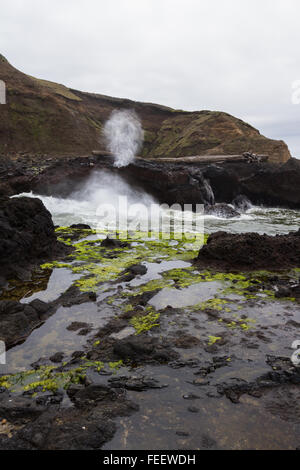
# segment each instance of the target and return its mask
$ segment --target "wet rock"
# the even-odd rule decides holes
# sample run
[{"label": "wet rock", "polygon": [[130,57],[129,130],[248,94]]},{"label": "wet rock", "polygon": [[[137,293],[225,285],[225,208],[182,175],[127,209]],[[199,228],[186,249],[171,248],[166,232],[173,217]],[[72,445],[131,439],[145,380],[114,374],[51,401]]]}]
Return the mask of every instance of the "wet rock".
[{"label": "wet rock", "polygon": [[122,360],[130,360],[138,363],[146,361],[168,362],[178,357],[178,354],[173,351],[170,346],[160,342],[158,338],[148,337],[144,335],[131,337],[115,342],[113,349],[115,355]]},{"label": "wet rock", "polygon": [[240,216],[239,212],[228,205],[223,203],[219,203],[214,205],[205,207],[205,214],[207,215],[211,215],[222,218],[235,218]]},{"label": "wet rock", "polygon": [[55,257],[63,256],[73,249],[57,241],[51,215],[40,199],[21,197],[23,198],[12,198],[2,197],[0,200],[0,251],[1,273],[2,277],[9,278],[13,278],[19,276],[18,269],[25,269],[34,265]]},{"label": "wet rock", "polygon": [[73,229],[84,230],[91,230],[91,227],[89,225],[85,224],[74,224],[69,227]]},{"label": "wet rock", "polygon": [[129,243],[114,239],[108,237],[102,241],[101,244],[102,247],[111,248],[124,248],[130,246],[130,244]]},{"label": "wet rock", "polygon": [[209,436],[207,435],[203,435],[201,441],[201,445],[206,449],[210,449],[214,447],[216,447],[217,444],[216,441]]},{"label": "wet rock", "polygon": [[48,304],[38,299],[34,299],[30,304],[31,307],[38,312],[41,316],[49,311],[50,307]]},{"label": "wet rock", "polygon": [[141,264],[137,264],[132,266],[128,269],[128,271],[136,276],[139,275],[145,275],[147,272],[147,267],[145,265]]},{"label": "wet rock", "polygon": [[183,399],[188,400],[196,400],[201,398],[199,396],[192,393],[188,393],[190,394],[183,395]]},{"label": "wet rock", "polygon": [[234,171],[227,165],[221,165],[209,164],[211,165],[206,165],[202,171],[205,178],[209,180],[215,198],[215,202],[221,202],[228,203],[232,201],[236,194],[240,185],[239,182],[239,178],[235,171]]},{"label": "wet rock", "polygon": [[84,328],[88,328],[89,326],[90,325],[84,322],[72,322],[66,329],[69,331],[77,331]]},{"label": "wet rock", "polygon": [[77,360],[85,356],[85,353],[82,351],[74,351],[72,354],[72,358],[75,360]]},{"label": "wet rock", "polygon": [[83,303],[94,302],[97,300],[97,296],[95,292],[89,291],[91,292],[81,292],[78,288],[77,286],[72,285],[59,297],[55,303],[58,304],[62,305],[64,307],[70,307],[74,305],[80,305]]},{"label": "wet rock", "polygon": [[177,435],[181,437],[188,437],[191,435],[187,432],[183,431],[177,431],[176,434]]},{"label": "wet rock", "polygon": [[118,282],[129,282],[139,275],[145,275],[147,272],[147,268],[145,265],[141,264],[137,264],[130,267],[126,270],[124,272],[118,280]]},{"label": "wet rock", "polygon": [[198,185],[199,190],[201,195],[201,202],[207,205],[213,205],[215,202],[215,197],[209,181],[204,176],[202,172],[194,172],[196,173],[192,173],[193,177],[190,177],[189,182],[194,185]]},{"label": "wet rock", "polygon": [[174,345],[176,348],[183,349],[189,349],[199,345],[200,341],[199,339],[191,335],[187,334],[182,334],[174,340]]},{"label": "wet rock", "polygon": [[89,292],[88,294],[89,300],[94,301],[94,303],[97,299],[97,296],[95,292]]},{"label": "wet rock", "polygon": [[240,398],[243,394],[247,394],[258,397],[262,396],[266,391],[279,388],[279,387],[294,386],[294,385],[299,386],[300,382],[300,368],[293,365],[289,358],[276,357],[272,356],[267,356],[266,363],[272,367],[273,371],[260,376],[252,382],[248,382],[240,379],[231,379],[229,383],[225,383],[217,385],[217,390],[220,395],[224,395],[234,403],[239,403]]},{"label": "wet rock", "polygon": [[40,368],[41,367],[45,366],[50,365],[50,359],[46,358],[47,357],[43,357],[38,360],[32,363],[31,366],[32,368],[36,370]]},{"label": "wet rock", "polygon": [[90,332],[91,334],[92,328],[93,327],[86,327],[88,328],[84,328],[79,331],[78,335],[81,336],[87,336]]},{"label": "wet rock", "polygon": [[209,385],[210,382],[207,380],[201,377],[197,377],[199,378],[194,379],[192,383],[194,385],[199,387]]},{"label": "wet rock", "polygon": [[11,439],[0,439],[0,449],[29,450],[37,449],[42,450],[86,450],[101,449],[104,443],[112,438],[116,430],[116,427],[111,418],[115,414],[129,414],[133,411],[129,402],[124,401],[118,404],[113,402],[109,403],[108,408],[102,411],[101,407],[94,407],[89,411],[76,408],[64,409],[55,411],[55,407],[47,410],[34,420],[27,422],[25,426],[15,432]]},{"label": "wet rock", "polygon": [[243,213],[247,211],[252,208],[252,204],[251,202],[246,196],[242,195],[238,195],[232,202],[232,204],[236,210]]},{"label": "wet rock", "polygon": [[12,398],[5,393],[0,395],[0,416],[14,423],[20,423],[20,424],[29,419],[33,419],[37,417],[45,411],[45,406],[37,403],[31,397],[21,396],[16,396]]},{"label": "wet rock", "polygon": [[192,413],[198,413],[200,411],[199,408],[193,406],[189,406],[191,407],[188,407],[188,411]]},{"label": "wet rock", "polygon": [[275,295],[276,298],[281,298],[290,297],[291,295],[291,289],[287,287],[280,287],[276,290]]},{"label": "wet rock", "polygon": [[46,393],[44,392],[39,396],[35,400],[38,405],[46,406],[53,405],[57,405],[61,403],[63,399],[63,392],[59,392],[59,391],[55,393],[54,394],[50,392]]},{"label": "wet rock", "polygon": [[255,204],[263,204],[274,207],[279,206],[283,207],[296,208],[300,208],[300,194],[299,190],[300,184],[300,165],[299,160],[295,158],[291,158],[284,165],[267,166],[262,168],[261,171],[255,171],[241,182],[241,191],[247,195]]},{"label": "wet rock", "polygon": [[64,357],[64,353],[62,352],[58,352],[56,353],[50,357],[50,361],[54,363],[60,363],[62,362]]},{"label": "wet rock", "polygon": [[282,269],[300,266],[300,238],[291,233],[287,235],[279,235],[275,236],[261,235],[254,233],[232,234],[224,232],[216,232],[209,237],[205,246],[200,251],[195,264],[210,266],[219,269],[230,269],[232,268],[240,270],[247,269]]},{"label": "wet rock", "polygon": [[67,394],[71,400],[74,398],[77,393],[81,391],[85,388],[83,384],[72,384],[68,387],[67,392]]},{"label": "wet rock", "polygon": [[97,402],[100,402],[107,399],[111,400],[112,399],[117,399],[117,395],[115,391],[111,388],[107,386],[99,384],[96,385],[92,384],[86,387],[79,390],[73,396],[71,393],[72,400],[77,407],[86,407],[92,405],[94,406]]},{"label": "wet rock", "polygon": [[120,331],[116,333],[113,333],[109,336],[112,338],[117,340],[121,340],[130,336],[134,335],[136,331],[133,327],[126,327]]},{"label": "wet rock", "polygon": [[34,328],[38,326],[41,322],[39,314],[32,306],[13,301],[0,301],[0,339],[6,343],[6,347],[9,348],[26,338]]},{"label": "wet rock", "polygon": [[144,391],[150,389],[161,389],[169,386],[166,384],[160,384],[156,379],[149,377],[144,376],[140,377],[136,377],[132,376],[130,377],[125,376],[119,377],[109,379],[109,382],[112,388],[124,388],[128,390],[140,391]]}]

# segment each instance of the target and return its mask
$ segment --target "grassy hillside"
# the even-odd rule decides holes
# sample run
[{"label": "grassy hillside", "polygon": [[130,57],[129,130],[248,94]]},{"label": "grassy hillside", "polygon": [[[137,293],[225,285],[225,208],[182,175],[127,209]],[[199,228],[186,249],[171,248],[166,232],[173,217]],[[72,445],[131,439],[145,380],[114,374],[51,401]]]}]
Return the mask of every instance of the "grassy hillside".
[{"label": "grassy hillside", "polygon": [[133,108],[141,118],[145,132],[145,141],[142,153],[144,157],[160,158],[193,155],[236,154],[251,150],[256,153],[268,153],[274,162],[284,162],[290,158],[289,149],[283,141],[274,141],[263,136],[250,125],[225,113],[208,111],[192,112],[177,111],[167,107],[154,104],[137,102],[125,99],[114,98],[96,94],[86,93],[70,89],[62,85],[28,76],[15,68],[0,54],[0,77],[7,85],[7,104],[0,107],[0,154],[13,155],[24,153],[47,155],[76,155],[89,153],[93,150],[104,148],[102,127],[113,109]]}]

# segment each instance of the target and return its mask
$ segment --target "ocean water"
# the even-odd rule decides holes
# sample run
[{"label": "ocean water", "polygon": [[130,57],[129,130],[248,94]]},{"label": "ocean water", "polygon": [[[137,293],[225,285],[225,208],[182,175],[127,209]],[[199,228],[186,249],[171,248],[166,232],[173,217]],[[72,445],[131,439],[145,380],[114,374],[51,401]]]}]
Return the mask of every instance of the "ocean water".
[{"label": "ocean water", "polygon": [[[139,191],[132,187],[118,175],[98,171],[81,186],[67,197],[47,196],[31,193],[23,193],[18,196],[39,197],[52,215],[55,225],[66,226],[78,223],[88,224],[94,229],[102,230],[106,228],[113,229],[117,228],[122,229],[128,228],[132,230],[150,227],[154,230],[170,230],[170,226],[175,228],[180,227],[183,219],[183,212],[177,208],[169,208],[161,205],[150,195],[145,192]],[[262,207],[253,206],[250,210],[236,218],[225,219],[220,217],[203,215],[203,211],[196,214],[189,211],[185,211],[184,218],[187,227],[185,231],[192,231],[210,233],[221,230],[234,233],[251,232],[264,233],[272,235],[286,233],[297,230],[300,226],[300,210]]]}]

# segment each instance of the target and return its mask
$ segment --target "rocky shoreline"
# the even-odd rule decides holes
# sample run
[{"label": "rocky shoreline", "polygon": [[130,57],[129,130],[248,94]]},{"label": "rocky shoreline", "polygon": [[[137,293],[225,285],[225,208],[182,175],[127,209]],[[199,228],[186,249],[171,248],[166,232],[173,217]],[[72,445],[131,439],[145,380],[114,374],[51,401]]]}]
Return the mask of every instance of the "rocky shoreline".
[{"label": "rocky shoreline", "polygon": [[[206,212],[231,217],[246,211],[251,203],[300,208],[299,190],[300,166],[294,159],[279,167],[264,163],[185,166],[139,160],[124,169],[116,170],[110,157],[87,157],[44,160],[43,164],[23,159],[1,162],[0,191],[1,257],[0,339],[6,341],[8,360],[7,372],[0,374],[0,449],[142,449],[157,448],[200,449],[299,448],[300,413],[299,402],[300,369],[292,359],[300,325],[299,311],[300,291],[300,231],[274,237],[252,233],[236,235],[219,231],[206,238],[204,246],[199,250],[202,240],[148,240],[144,233],[136,239],[112,240],[84,225],[54,228],[51,216],[40,200],[32,198],[8,198],[20,192],[33,191],[41,194],[67,196],[96,170],[118,172],[134,187],[146,190],[161,202],[204,204]],[[272,433],[264,433],[265,426],[272,426]],[[240,442],[241,428],[245,434],[244,441]],[[50,283],[56,275],[59,285]]]},{"label": "rocky shoreline", "polygon": [[[81,274],[80,278],[53,302],[32,301],[28,304],[1,301],[1,315],[17,315],[6,308],[27,308],[33,317],[33,309],[44,316],[41,320],[56,316],[58,311],[66,311],[69,334],[85,336],[87,341],[81,349],[64,351],[53,345],[51,354],[41,357],[25,370],[0,376],[0,449],[59,449],[160,448],[175,444],[178,449],[233,448],[296,448],[300,445],[298,432],[300,420],[299,397],[300,369],[291,360],[293,342],[297,337],[299,326],[299,266],[297,258],[289,264],[287,250],[295,250],[292,242],[299,243],[297,233],[285,237],[284,270],[276,271],[272,256],[272,244],[276,251],[279,237],[267,237],[239,235],[240,251],[249,256],[247,248],[260,250],[259,239],[271,255],[269,267],[264,263],[264,271],[242,271],[245,265],[236,263],[240,252],[229,261],[226,257],[226,245],[236,243],[232,234],[214,234],[201,250],[181,242],[177,245],[168,241],[122,240],[115,243],[101,242],[88,227],[60,228],[56,232],[60,242],[66,242],[70,253],[63,260],[44,263],[43,270],[52,272],[67,269]],[[272,432],[257,441],[251,425],[243,443],[239,443],[240,427],[234,422],[246,423],[254,409],[256,414],[256,430],[272,424]],[[71,317],[77,305],[89,311],[95,310],[95,320],[99,315],[107,318],[100,328]],[[221,253],[226,265],[210,268],[204,263],[215,252],[217,258],[220,249],[217,242],[228,237]],[[149,277],[149,271],[155,269],[159,275]],[[149,418],[154,427],[146,426]],[[161,428],[169,430],[162,436]]]},{"label": "rocky shoreline", "polygon": [[300,267],[300,231],[294,232],[287,235],[268,236],[255,233],[233,234],[222,232],[217,232],[209,236],[206,244],[200,251],[196,261],[197,266],[206,266],[224,271],[233,270],[237,271],[266,269],[275,271]]},{"label": "rocky shoreline", "polygon": [[0,162],[0,194],[8,196],[24,192],[32,191],[38,194],[49,195],[65,196],[71,193],[75,185],[87,178],[95,170],[104,170],[119,174],[132,185],[147,191],[158,199],[160,203],[176,204],[202,204],[210,206],[216,203],[230,204],[237,198],[246,198],[256,205],[265,205],[271,207],[300,208],[300,161],[292,158],[282,165],[276,165],[262,162],[250,163],[196,164],[188,165],[165,163],[160,159],[156,163],[141,159],[124,168],[116,169],[113,165],[113,157],[105,156],[87,156],[85,157],[76,157],[33,159],[26,157],[20,157],[15,160],[2,158]]}]

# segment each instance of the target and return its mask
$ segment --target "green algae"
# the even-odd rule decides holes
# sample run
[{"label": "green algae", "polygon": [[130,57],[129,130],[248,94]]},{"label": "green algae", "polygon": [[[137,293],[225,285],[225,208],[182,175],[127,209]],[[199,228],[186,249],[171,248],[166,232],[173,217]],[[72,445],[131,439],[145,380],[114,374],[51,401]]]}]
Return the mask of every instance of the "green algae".
[{"label": "green algae", "polygon": [[45,291],[47,288],[51,273],[50,271],[42,270],[44,271],[37,270],[32,272],[32,278],[27,281],[21,281],[18,279],[9,280],[8,287],[3,290],[0,297],[0,300],[12,300],[19,301],[24,298],[27,298],[38,292]]},{"label": "green algae", "polygon": [[113,362],[109,362],[108,365],[111,370],[115,372],[117,371],[124,365],[123,360],[119,360],[121,361]]},{"label": "green algae", "polygon": [[[67,267],[77,274],[82,274],[81,278],[75,282],[81,291],[97,291],[98,286],[102,283],[117,279],[121,274],[132,265],[144,260],[151,262],[161,259],[169,260],[180,259],[184,260],[194,258],[198,252],[199,248],[203,243],[203,235],[199,234],[193,235],[193,241],[188,237],[180,234],[181,238],[175,233],[171,234],[171,239],[166,239],[160,238],[160,234],[157,232],[157,238],[153,239],[149,238],[149,234],[153,236],[153,232],[149,233],[137,231],[129,236],[121,232],[116,233],[119,240],[128,242],[135,245],[127,248],[108,248],[100,246],[103,238],[95,240],[84,240],[80,242],[71,242],[70,238],[76,229],[71,229],[67,227],[62,227],[56,230],[62,237],[63,242],[73,246],[75,251],[69,255],[70,260],[70,264],[55,262],[42,265],[44,269],[58,268]],[[98,235],[107,236],[108,232],[97,232]],[[91,231],[85,231],[91,235]],[[77,229],[81,234],[82,230]]]},{"label": "green algae", "polygon": [[147,313],[144,315],[139,315],[135,316],[130,320],[130,324],[134,327],[136,331],[136,335],[138,335],[147,331],[155,327],[159,327],[160,325],[161,324],[157,323],[160,317],[160,313],[155,311],[152,307],[147,307],[146,310]]},{"label": "green algae", "polygon": [[47,270],[51,270],[55,268],[70,268],[70,264],[57,262],[58,261],[56,261],[49,263],[45,263],[40,266],[42,269]]},{"label": "green algae", "polygon": [[133,305],[129,304],[125,305],[123,308],[123,312],[126,313],[133,311],[134,309]]},{"label": "green algae", "polygon": [[[0,377],[0,387],[7,389],[13,393],[19,391],[32,392],[32,396],[37,391],[43,392],[43,393],[48,391],[55,392],[59,389],[67,389],[72,384],[77,384],[84,383],[87,371],[90,369],[100,372],[105,367],[105,363],[101,361],[91,361],[84,359],[81,365],[69,370],[63,371],[60,367],[52,366],[42,366],[35,370],[29,370],[15,374],[7,375]],[[117,361],[115,362],[109,362],[108,367],[113,371],[119,370],[123,365],[123,361]]]},{"label": "green algae", "polygon": [[244,319],[240,318],[237,318],[236,321],[232,321],[228,323],[224,322],[224,325],[229,328],[234,329],[241,329],[245,331],[247,331],[254,326],[252,325],[251,327],[251,323],[252,324],[256,323],[256,320],[248,318]]},{"label": "green algae", "polygon": [[[208,235],[198,234],[190,234],[193,238],[191,240],[189,234],[176,233],[164,234],[157,232],[146,232],[138,231],[129,233],[120,231],[113,234],[120,241],[129,242],[130,246],[123,248],[111,248],[101,247],[102,239],[113,233],[104,230],[100,231],[81,229],[72,229],[68,227],[59,227],[56,231],[64,243],[71,245],[76,249],[69,256],[70,263],[53,262],[42,265],[42,269],[69,268],[74,273],[83,275],[74,282],[82,292],[92,291],[96,292],[101,284],[118,279],[129,267],[142,261],[150,262],[180,260],[192,260],[197,256],[199,249],[207,240]],[[192,267],[181,269],[173,269],[162,273],[162,279],[150,281],[129,292],[123,293],[121,297],[136,296],[145,292],[149,292],[166,287],[184,288],[197,283],[219,281],[225,284],[220,293],[220,296],[225,297],[232,294],[247,299],[257,299],[263,296],[270,300],[275,300],[275,293],[271,290],[265,289],[264,284],[273,273],[266,271],[257,271],[250,273],[224,273],[207,270],[201,270]],[[100,237],[94,241],[86,239],[78,242],[71,241],[71,239],[96,235]],[[298,275],[298,270],[292,270],[289,275],[294,277]],[[258,288],[254,291],[250,288],[254,286]],[[284,299],[294,301],[294,297]]]},{"label": "green algae", "polygon": [[171,282],[166,282],[162,279],[155,279],[141,285],[136,289],[130,292],[124,293],[127,296],[131,296],[135,297],[147,292],[152,292],[157,290],[161,290],[163,288],[172,286]]},{"label": "green algae", "polygon": [[209,346],[210,346],[214,345],[217,341],[221,341],[222,339],[222,337],[210,336],[209,337],[209,344],[208,342]]},{"label": "green algae", "polygon": [[210,310],[221,311],[223,310],[223,306],[228,303],[228,300],[223,299],[219,298],[212,298],[194,305],[190,307],[189,306],[189,310],[195,311],[200,310]]},{"label": "green algae", "polygon": [[179,287],[185,287],[202,282],[212,282],[219,281],[224,282],[235,283],[240,289],[249,287],[250,283],[245,276],[240,274],[226,273],[207,271],[198,271],[193,267],[188,267],[190,268],[174,269],[170,270],[163,273],[162,276],[166,279],[170,279],[174,280]]}]

